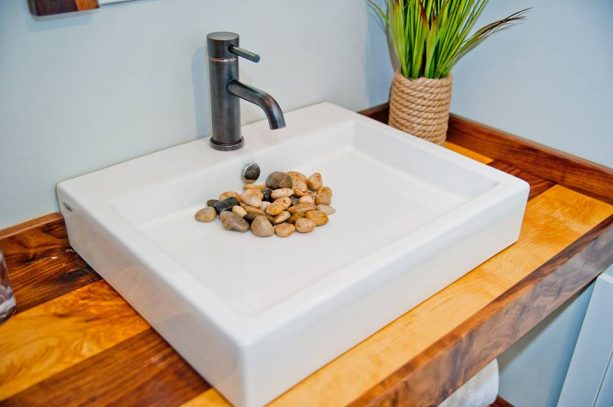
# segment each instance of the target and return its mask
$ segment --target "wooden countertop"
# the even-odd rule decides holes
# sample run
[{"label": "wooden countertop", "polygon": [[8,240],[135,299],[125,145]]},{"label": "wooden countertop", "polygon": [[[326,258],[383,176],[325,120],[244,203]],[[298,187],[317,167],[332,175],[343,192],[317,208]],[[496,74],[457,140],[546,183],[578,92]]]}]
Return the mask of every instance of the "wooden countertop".
[{"label": "wooden countertop", "polygon": [[[436,405],[594,278],[613,262],[613,171],[459,117],[451,117],[448,148],[527,180],[532,187],[520,240],[305,379],[271,403],[278,406],[321,405]],[[0,406],[106,404],[177,406],[228,405],[218,392],[202,379],[124,300],[69,247],[62,217],[55,213],[0,232],[0,247],[5,253],[18,304],[17,314],[0,328]],[[381,106],[362,113],[385,122],[387,107]]]}]

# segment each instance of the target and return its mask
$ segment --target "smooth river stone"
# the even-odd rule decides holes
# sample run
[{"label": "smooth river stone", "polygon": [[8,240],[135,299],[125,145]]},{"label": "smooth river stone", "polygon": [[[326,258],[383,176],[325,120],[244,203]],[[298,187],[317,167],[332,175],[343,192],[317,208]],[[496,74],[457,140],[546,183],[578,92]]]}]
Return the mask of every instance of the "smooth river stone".
[{"label": "smooth river stone", "polygon": [[263,194],[260,190],[252,189],[250,190],[246,190],[240,194],[240,200],[247,205],[255,207],[259,207],[262,203]]},{"label": "smooth river stone", "polygon": [[231,211],[233,207],[240,204],[239,200],[235,197],[232,197],[216,202],[213,206],[219,215],[220,214],[225,211]]},{"label": "smooth river stone", "polygon": [[301,218],[296,220],[295,227],[298,232],[303,233],[308,233],[313,231],[316,227],[316,226],[315,222],[309,219],[305,218]]},{"label": "smooth river stone", "polygon": [[251,224],[251,230],[254,235],[261,237],[268,237],[274,235],[274,229],[272,225],[266,217],[262,216],[257,216]]},{"label": "smooth river stone", "polygon": [[213,207],[215,203],[216,203],[220,200],[214,199],[209,199],[206,204],[207,204],[208,207]]},{"label": "smooth river stone", "polygon": [[214,220],[216,218],[217,214],[215,209],[211,207],[207,207],[200,210],[195,214],[195,218],[197,221],[204,222],[210,222]]},{"label": "smooth river stone", "polygon": [[283,212],[286,208],[282,205],[278,203],[272,203],[266,208],[265,212],[270,215],[273,216],[277,216]]},{"label": "smooth river stone", "polygon": [[279,237],[284,238],[288,237],[292,234],[293,234],[296,229],[295,226],[289,223],[282,223],[275,226],[274,229],[275,234]]},{"label": "smooth river stone", "polygon": [[306,218],[311,220],[317,225],[315,226],[320,226],[324,225],[328,223],[328,216],[323,212],[318,210],[314,210],[312,211],[306,212],[305,217]]},{"label": "smooth river stone", "polygon": [[291,178],[292,182],[292,186],[291,188],[295,190],[304,191],[308,190],[307,184],[306,180],[307,180],[305,175],[299,172],[295,171],[288,171],[287,174]]},{"label": "smooth river stone", "polygon": [[313,210],[315,210],[315,205],[307,203],[299,203],[287,209],[289,213],[300,213],[300,212],[304,213]]},{"label": "smooth river stone", "polygon": [[314,198],[310,195],[306,195],[299,198],[299,202],[302,203],[314,204],[315,202]]},{"label": "smooth river stone", "polygon": [[323,186],[323,182],[321,174],[316,172],[317,173],[312,174],[307,180],[307,184],[309,188],[313,191],[319,191]]},{"label": "smooth river stone", "polygon": [[291,188],[292,184],[292,180],[291,180],[290,176],[283,172],[274,171],[267,178],[265,183],[267,187],[273,189],[273,190],[283,188]]},{"label": "smooth river stone", "polygon": [[227,191],[220,194],[219,199],[220,201],[232,197],[239,199],[239,193],[234,191]]},{"label": "smooth river stone", "polygon": [[294,190],[290,188],[280,188],[282,189],[277,189],[272,191],[271,196],[272,199],[277,199],[283,197],[289,197],[293,195],[294,194]]},{"label": "smooth river stone", "polygon": [[320,204],[328,205],[331,203],[332,195],[332,190],[328,187],[322,187],[318,192],[315,198],[315,203]]},{"label": "smooth river stone", "polygon": [[229,231],[233,231],[243,233],[249,231],[250,227],[249,223],[242,217],[231,211],[223,211],[220,215],[221,222],[224,228]]},{"label": "smooth river stone", "polygon": [[242,217],[244,217],[247,215],[247,211],[242,207],[237,205],[232,208],[232,212]]},{"label": "smooth river stone", "polygon": [[282,212],[274,218],[273,223],[274,224],[279,224],[284,222],[290,218],[291,216],[290,212],[284,211]]},{"label": "smooth river stone", "polygon": [[317,205],[316,209],[323,212],[328,215],[331,215],[335,213],[336,211],[333,207],[328,205],[320,204],[321,205]]}]

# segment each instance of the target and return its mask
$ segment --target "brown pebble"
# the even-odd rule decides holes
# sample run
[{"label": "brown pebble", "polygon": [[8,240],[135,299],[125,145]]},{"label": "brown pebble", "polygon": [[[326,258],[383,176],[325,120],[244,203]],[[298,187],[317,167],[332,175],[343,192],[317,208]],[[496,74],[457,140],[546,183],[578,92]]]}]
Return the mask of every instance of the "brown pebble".
[{"label": "brown pebble", "polygon": [[315,229],[316,225],[315,222],[309,219],[305,218],[301,218],[297,220],[296,221],[295,226],[297,231],[301,233],[307,233],[311,232]]},{"label": "brown pebble", "polygon": [[318,210],[314,210],[312,211],[306,212],[305,217],[308,219],[312,220],[316,225],[317,226],[321,226],[327,224],[329,219],[327,215],[323,212]]},{"label": "brown pebble", "polygon": [[254,235],[261,237],[268,237],[274,235],[274,229],[272,225],[266,217],[262,216],[257,216],[253,221],[251,225],[251,230]]},{"label": "brown pebble", "polygon": [[202,222],[210,222],[214,220],[216,218],[217,214],[215,209],[211,207],[207,207],[202,209],[200,209],[197,213],[196,211],[195,218],[196,220]]},{"label": "brown pebble", "polygon": [[317,172],[313,174],[307,179],[307,184],[309,188],[313,191],[319,191],[323,186],[323,182],[322,177],[320,173]]},{"label": "brown pebble", "polygon": [[296,229],[297,228],[293,225],[289,223],[282,223],[280,224],[279,224],[274,227],[274,231],[278,237],[284,238],[288,237],[292,234],[293,234]]},{"label": "brown pebble", "polygon": [[223,226],[226,230],[238,232],[243,233],[247,232],[250,228],[249,223],[244,219],[240,216],[233,212],[229,211],[224,211],[220,213],[220,218]]},{"label": "brown pebble", "polygon": [[292,182],[292,184],[291,188],[295,190],[304,191],[308,190],[307,183],[307,179],[305,175],[299,172],[295,171],[288,171],[287,174],[291,178]]},{"label": "brown pebble", "polygon": [[268,175],[265,183],[267,187],[273,189],[286,188],[290,188],[292,185],[292,181],[289,175],[283,172],[275,171]]}]

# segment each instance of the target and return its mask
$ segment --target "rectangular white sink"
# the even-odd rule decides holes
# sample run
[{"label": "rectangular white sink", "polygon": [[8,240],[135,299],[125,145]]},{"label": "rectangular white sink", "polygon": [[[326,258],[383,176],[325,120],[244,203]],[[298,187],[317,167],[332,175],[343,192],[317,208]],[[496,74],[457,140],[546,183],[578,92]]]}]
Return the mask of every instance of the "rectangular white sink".
[{"label": "rectangular white sink", "polygon": [[[286,114],[287,128],[272,132],[265,121],[243,127],[246,147],[233,153],[211,150],[207,139],[194,141],[60,183],[57,190],[72,247],[103,277],[208,381],[238,406],[257,406],[272,400],[294,384],[518,239],[529,188],[524,181],[339,107],[325,102]],[[224,231],[219,222],[205,224],[194,221],[194,214],[208,200],[227,190],[242,191],[240,173],[243,163],[257,161],[264,175],[274,171],[320,172],[334,192],[333,205],[337,210],[328,224],[309,234],[294,234],[289,239],[264,238]]]}]

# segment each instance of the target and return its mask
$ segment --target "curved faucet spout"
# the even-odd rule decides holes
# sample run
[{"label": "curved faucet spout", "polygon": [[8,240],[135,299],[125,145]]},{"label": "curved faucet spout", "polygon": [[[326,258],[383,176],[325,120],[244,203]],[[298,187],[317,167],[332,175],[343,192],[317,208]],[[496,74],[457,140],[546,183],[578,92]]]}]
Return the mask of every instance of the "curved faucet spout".
[{"label": "curved faucet spout", "polygon": [[279,105],[273,97],[267,93],[257,88],[242,83],[236,80],[233,80],[228,83],[227,88],[228,92],[234,95],[257,105],[262,108],[268,120],[271,129],[277,129],[285,127],[285,122],[283,113]]}]

